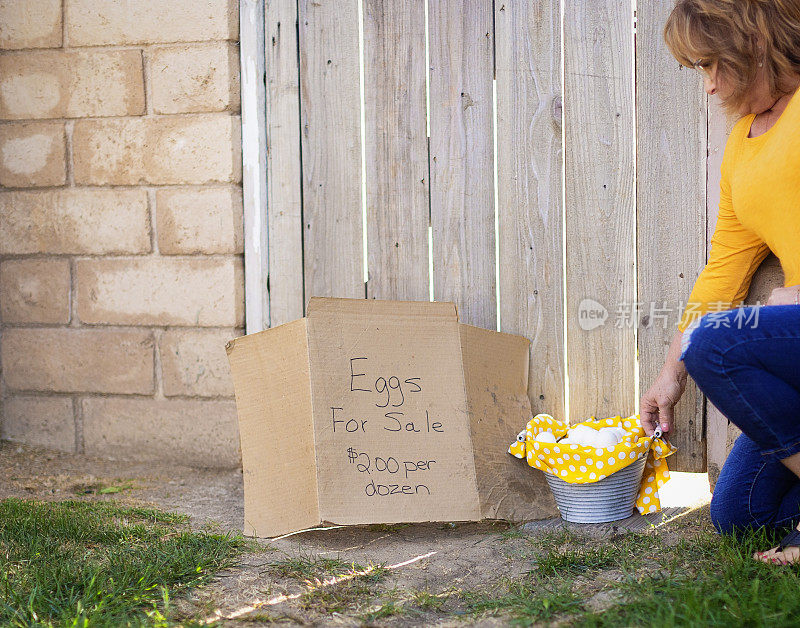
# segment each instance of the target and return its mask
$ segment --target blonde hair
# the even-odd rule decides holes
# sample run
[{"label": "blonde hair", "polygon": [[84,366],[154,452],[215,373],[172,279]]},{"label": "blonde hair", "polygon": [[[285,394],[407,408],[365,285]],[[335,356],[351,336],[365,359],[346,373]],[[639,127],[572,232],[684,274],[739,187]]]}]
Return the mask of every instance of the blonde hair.
[{"label": "blonde hair", "polygon": [[733,87],[731,95],[721,104],[729,116],[737,111],[746,100],[762,61],[768,86],[773,97],[777,98],[790,91],[787,81],[800,73],[800,0],[678,0],[665,24],[663,34],[667,46],[674,57],[684,66],[691,67],[700,58],[706,66],[717,62],[717,70]]}]

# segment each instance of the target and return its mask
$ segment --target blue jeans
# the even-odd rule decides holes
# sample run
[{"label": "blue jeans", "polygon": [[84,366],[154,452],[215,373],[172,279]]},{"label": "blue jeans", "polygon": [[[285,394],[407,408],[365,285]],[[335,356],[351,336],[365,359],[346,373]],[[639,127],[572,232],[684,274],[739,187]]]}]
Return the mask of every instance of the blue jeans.
[{"label": "blue jeans", "polygon": [[742,430],[720,473],[711,503],[711,518],[717,530],[725,533],[765,526],[778,530],[797,525],[800,520],[800,479],[779,461],[800,452],[800,306],[794,305],[747,307],[705,315],[685,331],[681,360],[701,391],[728,419]]}]

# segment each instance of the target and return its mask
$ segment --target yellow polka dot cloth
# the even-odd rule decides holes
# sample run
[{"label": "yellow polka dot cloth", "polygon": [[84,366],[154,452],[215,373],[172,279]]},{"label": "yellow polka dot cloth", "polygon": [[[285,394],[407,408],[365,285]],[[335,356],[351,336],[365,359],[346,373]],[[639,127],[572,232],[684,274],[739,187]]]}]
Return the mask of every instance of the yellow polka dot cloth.
[{"label": "yellow polka dot cloth", "polygon": [[551,415],[542,413],[533,417],[507,451],[518,458],[527,460],[529,465],[558,477],[569,483],[594,483],[631,464],[642,454],[648,455],[636,504],[637,510],[642,514],[656,512],[661,509],[658,491],[670,476],[665,458],[675,452],[676,448],[663,438],[647,437],[640,423],[638,414],[624,418],[620,416],[598,419],[594,416],[580,423],[597,430],[604,427],[619,427],[625,430],[625,435],[620,443],[612,447],[600,448],[575,444],[564,444],[535,441],[536,435],[550,431],[557,440],[566,435],[571,426],[554,419]]}]

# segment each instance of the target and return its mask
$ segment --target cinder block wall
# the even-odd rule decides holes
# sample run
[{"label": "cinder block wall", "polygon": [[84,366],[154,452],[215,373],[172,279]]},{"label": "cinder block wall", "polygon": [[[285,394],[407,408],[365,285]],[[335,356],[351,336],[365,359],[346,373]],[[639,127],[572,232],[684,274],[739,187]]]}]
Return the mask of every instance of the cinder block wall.
[{"label": "cinder block wall", "polygon": [[243,332],[244,314],[237,0],[0,0],[0,299],[3,403],[0,437],[68,451],[115,458],[163,459],[203,466],[235,466],[240,460],[235,408],[224,343]]}]

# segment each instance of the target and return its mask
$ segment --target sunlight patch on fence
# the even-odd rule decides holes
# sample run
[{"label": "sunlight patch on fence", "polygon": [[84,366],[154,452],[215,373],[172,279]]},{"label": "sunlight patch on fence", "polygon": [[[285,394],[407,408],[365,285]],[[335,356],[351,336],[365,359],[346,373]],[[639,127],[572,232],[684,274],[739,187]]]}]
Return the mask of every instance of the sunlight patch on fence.
[{"label": "sunlight patch on fence", "polygon": [[432,227],[429,220],[428,231],[428,252],[429,250],[428,258],[429,280],[429,301],[434,301],[434,294],[433,271],[433,257],[432,253],[433,243]]},{"label": "sunlight patch on fence", "polygon": [[431,206],[430,193],[430,86],[430,66],[429,43],[429,0],[425,0],[424,5],[424,18],[425,32],[424,36],[425,44],[425,84],[426,106],[426,135],[428,150],[428,168],[427,172],[428,182],[428,261],[429,283],[429,301],[434,301],[433,255],[433,241],[431,217],[430,210]]},{"label": "sunlight patch on fence", "polygon": [[430,139],[430,78],[429,74],[430,70],[429,41],[429,0],[425,0],[424,5],[425,40],[425,66],[426,70],[425,74],[426,96],[426,136]]},{"label": "sunlight patch on fence", "polygon": [[361,205],[363,252],[363,271],[365,286],[369,279],[368,266],[368,242],[367,219],[367,196],[366,173],[366,147],[365,143],[366,133],[366,117],[365,95],[364,38],[363,0],[358,0],[359,64],[360,88],[360,137],[361,159]]},{"label": "sunlight patch on fence", "polygon": [[497,82],[495,77],[492,83],[492,96],[493,100],[492,111],[493,157],[493,177],[494,211],[494,236],[495,282],[496,312],[496,330],[501,331],[501,316],[499,250],[500,233],[499,228],[499,198],[498,175],[498,146],[497,127],[498,123],[497,116]]},{"label": "sunlight patch on fence", "polygon": [[[635,217],[638,213],[637,176],[638,172],[637,161],[638,157],[637,150],[637,121],[638,113],[636,104],[636,40],[637,30],[636,25],[637,15],[637,0],[631,0],[631,12],[632,20],[631,25],[633,32],[631,53],[634,60],[634,70],[631,74],[631,87],[633,94],[633,130],[632,134],[634,167],[633,202],[633,210]],[[634,396],[636,407],[638,413],[638,402],[640,398],[639,338],[639,330],[638,325],[634,325]],[[633,237],[633,276],[636,284],[634,288],[635,300],[639,301],[638,288],[638,238],[637,234],[638,224],[637,219]]]},{"label": "sunlight patch on fence", "polygon": [[565,70],[564,17],[564,1],[559,3],[559,49],[560,93],[562,98],[561,141],[561,158],[560,162],[561,176],[561,203],[562,265],[561,270],[562,292],[562,345],[564,349],[562,353],[562,358],[564,382],[563,398],[564,402],[564,418],[570,422],[569,391],[570,383],[569,379],[568,358],[566,349],[567,343],[568,310],[567,305],[567,248],[566,199],[566,144],[564,128],[564,118],[563,113],[564,109],[563,96],[565,92]]}]

